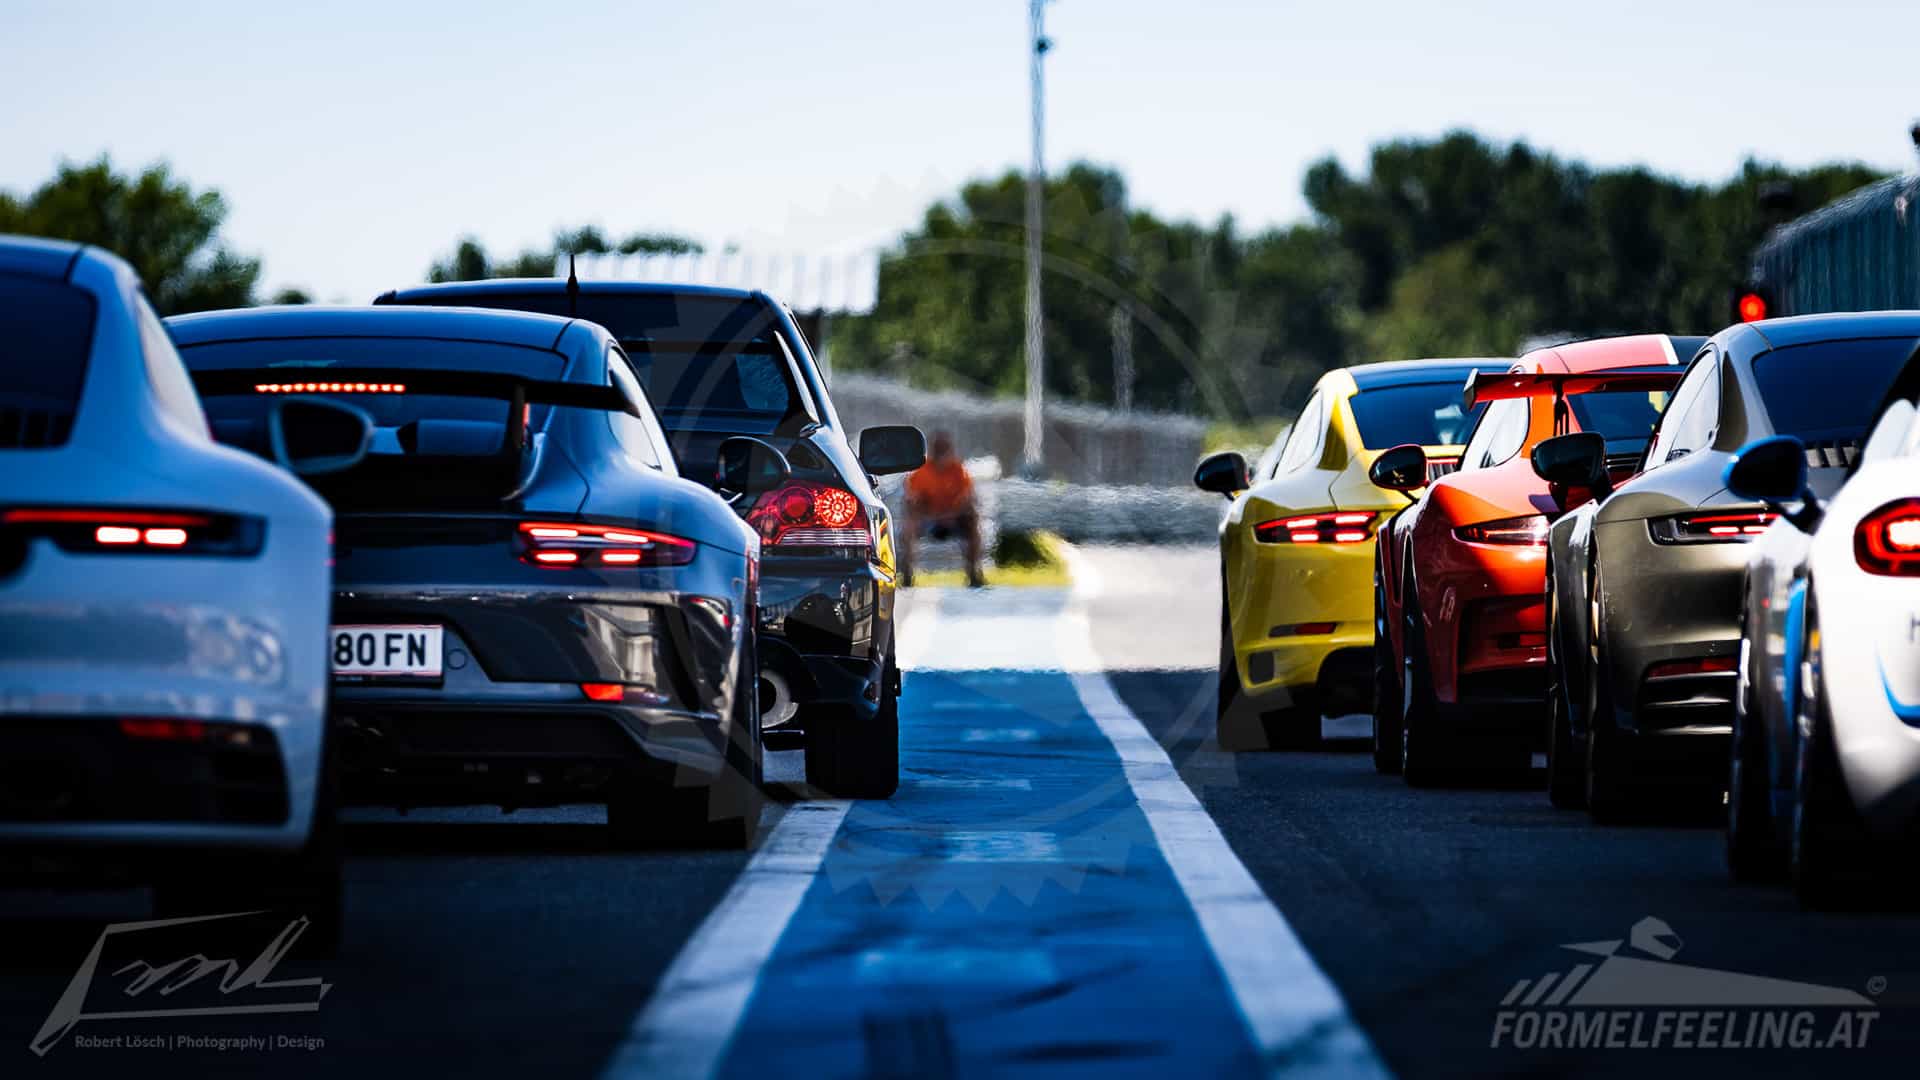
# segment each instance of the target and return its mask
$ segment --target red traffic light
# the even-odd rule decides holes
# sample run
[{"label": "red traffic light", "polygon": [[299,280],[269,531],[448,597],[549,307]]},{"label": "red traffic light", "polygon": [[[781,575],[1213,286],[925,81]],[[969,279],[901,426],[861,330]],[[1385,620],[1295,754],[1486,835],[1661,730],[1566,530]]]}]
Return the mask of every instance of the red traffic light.
[{"label": "red traffic light", "polygon": [[1738,317],[1741,322],[1753,322],[1767,318],[1768,306],[1764,297],[1754,292],[1746,292],[1739,297],[1736,307]]}]

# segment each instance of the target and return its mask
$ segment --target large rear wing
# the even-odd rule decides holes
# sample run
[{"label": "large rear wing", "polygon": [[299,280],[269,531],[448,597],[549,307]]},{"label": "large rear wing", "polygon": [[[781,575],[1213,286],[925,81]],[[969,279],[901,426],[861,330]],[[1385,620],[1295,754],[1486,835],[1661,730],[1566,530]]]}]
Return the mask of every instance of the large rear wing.
[{"label": "large rear wing", "polygon": [[1669,390],[1679,383],[1685,369],[1677,366],[1670,370],[1601,371],[1581,373],[1499,372],[1475,372],[1469,375],[1463,390],[1463,404],[1468,411],[1480,404],[1497,400],[1543,396],[1552,396],[1560,399],[1586,393],[1614,391],[1648,391]]},{"label": "large rear wing", "polygon": [[506,446],[519,446],[524,438],[525,405],[540,404],[625,412],[643,417],[645,406],[631,397],[618,383],[606,385],[533,379],[508,373],[410,368],[330,367],[318,368],[212,369],[191,372],[194,384],[202,396],[251,394],[274,395],[299,394],[416,394],[492,398],[508,402]]}]

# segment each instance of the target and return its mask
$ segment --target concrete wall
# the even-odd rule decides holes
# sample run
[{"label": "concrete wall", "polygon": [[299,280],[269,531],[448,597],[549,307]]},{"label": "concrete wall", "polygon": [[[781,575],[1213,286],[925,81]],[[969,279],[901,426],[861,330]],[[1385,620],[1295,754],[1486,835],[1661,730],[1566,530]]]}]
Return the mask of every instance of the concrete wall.
[{"label": "concrete wall", "polygon": [[[1203,446],[1207,423],[1197,418],[1172,414],[1140,412],[1123,413],[1109,409],[1064,403],[1048,405],[1044,433],[1046,477],[1075,484],[1115,484],[1176,487],[1188,486]],[[959,452],[967,458],[990,454],[997,459],[1004,474],[1012,475],[1019,467],[1023,442],[1023,403],[1015,399],[989,398],[961,393],[918,390],[891,379],[858,373],[834,372],[830,385],[835,407],[850,433],[872,425],[911,423],[930,434],[941,429],[954,434]]]}]

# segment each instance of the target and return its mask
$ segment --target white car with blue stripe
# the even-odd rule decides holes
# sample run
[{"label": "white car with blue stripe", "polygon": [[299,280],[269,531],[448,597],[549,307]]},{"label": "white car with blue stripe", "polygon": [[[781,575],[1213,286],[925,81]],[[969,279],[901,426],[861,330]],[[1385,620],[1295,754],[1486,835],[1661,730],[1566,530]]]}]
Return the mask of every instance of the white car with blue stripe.
[{"label": "white car with blue stripe", "polygon": [[1741,655],[1740,698],[1730,779],[1728,849],[1734,874],[1750,879],[1786,871],[1804,905],[1820,909],[1883,902],[1916,880],[1914,855],[1920,848],[1920,409],[1920,362],[1910,360],[1889,391],[1852,476],[1826,505],[1806,488],[1806,448],[1789,436],[1750,443],[1725,472],[1729,489],[1742,496],[1765,500],[1782,514],[1752,551]]}]

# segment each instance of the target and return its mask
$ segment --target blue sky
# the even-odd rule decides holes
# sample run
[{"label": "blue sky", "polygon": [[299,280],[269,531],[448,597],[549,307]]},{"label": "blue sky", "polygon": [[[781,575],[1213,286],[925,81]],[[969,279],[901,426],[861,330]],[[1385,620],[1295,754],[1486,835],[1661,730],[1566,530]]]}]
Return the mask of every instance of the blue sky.
[{"label": "blue sky", "polygon": [[[413,2],[115,4],[5,0],[0,72],[7,131],[0,143],[0,187],[22,192],[46,178],[57,160],[109,153],[123,168],[165,158],[184,176],[228,195],[230,243],[266,260],[266,281],[354,301],[414,279],[464,232],[505,253],[545,241],[556,226],[595,221],[617,233],[648,227],[781,252],[844,250],[887,241],[961,181],[1025,162],[1025,0],[716,0],[521,4]],[[1640,163],[1695,180],[1724,178],[1749,154],[1798,165],[1845,158],[1903,170],[1914,160],[1905,129],[1920,111],[1912,77],[1910,7],[1899,3],[1489,2],[1058,0],[1049,7],[1049,162],[1086,158],[1120,166],[1138,203],[1170,216],[1210,219],[1228,211],[1248,227],[1299,219],[1304,166],[1330,152],[1356,167],[1373,141],[1464,126],[1606,165]]]}]

